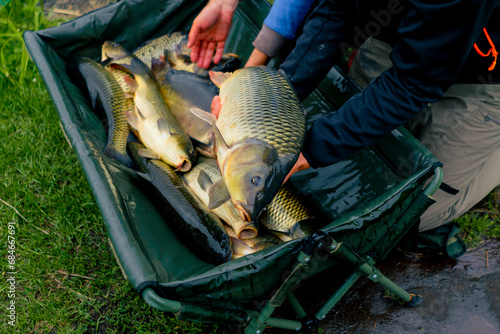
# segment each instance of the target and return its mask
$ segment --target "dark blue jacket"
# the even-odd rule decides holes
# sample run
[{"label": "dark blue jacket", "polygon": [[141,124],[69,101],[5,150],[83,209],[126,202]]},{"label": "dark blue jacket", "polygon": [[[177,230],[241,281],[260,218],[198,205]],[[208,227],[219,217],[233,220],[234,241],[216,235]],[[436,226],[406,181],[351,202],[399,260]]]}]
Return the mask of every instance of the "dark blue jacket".
[{"label": "dark blue jacket", "polygon": [[481,58],[473,48],[475,41],[484,53],[491,49],[482,30],[485,26],[493,41],[500,48],[500,0],[333,0],[320,2],[307,19],[302,33],[297,40],[296,46],[281,67],[289,77],[301,99],[306,98],[326,75],[335,62],[335,55],[349,46],[358,47],[368,35],[382,40],[394,46],[391,55],[393,66],[347,102],[336,112],[330,113],[317,120],[307,133],[303,153],[312,167],[326,166],[341,160],[358,150],[377,141],[394,129],[410,120],[428,104],[439,101],[445,92],[454,82],[473,83],[500,83],[500,62],[492,72],[487,71],[494,57]]}]

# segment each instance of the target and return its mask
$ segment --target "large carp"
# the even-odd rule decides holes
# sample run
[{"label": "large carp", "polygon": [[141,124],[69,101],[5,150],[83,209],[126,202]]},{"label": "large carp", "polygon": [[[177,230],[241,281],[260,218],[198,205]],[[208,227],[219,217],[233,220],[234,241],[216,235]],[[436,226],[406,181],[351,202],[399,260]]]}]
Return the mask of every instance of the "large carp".
[{"label": "large carp", "polygon": [[195,109],[191,111],[214,126],[216,153],[222,176],[231,196],[233,203],[245,221],[254,221],[264,207],[269,204],[278,191],[286,176],[296,162],[302,146],[306,130],[306,122],[302,106],[288,78],[281,72],[263,66],[243,68],[232,73],[210,72],[212,81],[220,88],[220,110],[216,121],[211,113]]},{"label": "large carp", "polygon": [[213,97],[219,94],[219,90],[210,80],[186,71],[172,69],[168,64],[153,66],[153,67],[153,72],[155,76],[163,98],[184,132],[191,138],[197,141],[194,143],[200,153],[209,157],[215,157],[213,152],[214,132],[212,126],[199,118],[192,114],[190,110],[195,107],[209,110]]},{"label": "large carp", "polygon": [[[184,70],[208,78],[208,70],[197,66],[196,63],[191,62],[190,55],[190,50],[187,46],[188,38],[188,34],[183,32],[172,32],[151,40],[147,41],[132,52],[138,58],[148,67],[152,69],[153,60],[163,58],[169,61],[172,67],[178,70]],[[235,70],[239,68],[241,62],[238,56],[234,54],[229,53],[223,55],[219,64],[210,64],[210,70],[226,72]],[[117,60],[128,55],[113,50],[117,44],[111,41],[106,41],[103,46],[102,51],[102,61],[111,58]]]},{"label": "large carp", "polygon": [[147,179],[152,186],[148,190],[150,197],[171,228],[175,231],[192,251],[205,261],[214,264],[220,264],[229,260],[232,254],[231,241],[220,219],[203,206],[199,201],[184,185],[178,174],[171,167],[159,160],[142,157],[139,152],[144,148],[140,144],[129,142],[128,148],[140,175]]},{"label": "large carp", "polygon": [[173,33],[167,34],[146,42],[132,52],[130,52],[118,43],[111,41],[105,41],[102,48],[102,56],[101,61],[104,61],[108,59],[118,60],[127,56],[131,53],[145,64],[149,68],[151,68],[153,59],[158,59],[161,57],[165,57],[172,60],[176,59],[180,62],[189,57],[190,51],[187,47],[187,34],[179,32],[175,32]]},{"label": "large carp", "polygon": [[113,76],[109,73],[99,64],[91,59],[83,57],[78,62],[78,68],[85,80],[88,87],[93,106],[95,106],[98,97],[105,111],[108,123],[108,139],[103,151],[108,156],[130,167],[132,166],[132,162],[127,153],[126,147],[127,143],[127,138],[130,131],[130,127],[126,120],[125,113],[132,108],[131,102],[127,100],[118,83]]},{"label": "large carp", "polygon": [[191,141],[187,135],[183,132],[177,121],[162,98],[155,80],[149,70],[137,57],[130,55],[130,56],[111,62],[110,67],[115,67],[129,71],[135,78],[125,77],[124,79],[131,89],[133,93],[135,108],[134,112],[127,112],[126,117],[131,127],[139,133],[140,139],[147,149],[142,151],[141,154],[160,159],[176,169],[184,172],[189,170],[195,162],[195,152]]}]

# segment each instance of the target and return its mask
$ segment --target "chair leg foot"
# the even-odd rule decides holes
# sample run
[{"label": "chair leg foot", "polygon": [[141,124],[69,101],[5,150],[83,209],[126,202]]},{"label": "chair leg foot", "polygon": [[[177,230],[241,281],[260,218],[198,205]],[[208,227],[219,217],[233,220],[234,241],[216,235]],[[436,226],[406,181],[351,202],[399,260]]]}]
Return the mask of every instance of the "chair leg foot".
[{"label": "chair leg foot", "polygon": [[411,297],[412,297],[410,301],[406,302],[405,301],[405,306],[410,307],[415,307],[420,305],[423,301],[423,296],[418,294],[410,293]]}]

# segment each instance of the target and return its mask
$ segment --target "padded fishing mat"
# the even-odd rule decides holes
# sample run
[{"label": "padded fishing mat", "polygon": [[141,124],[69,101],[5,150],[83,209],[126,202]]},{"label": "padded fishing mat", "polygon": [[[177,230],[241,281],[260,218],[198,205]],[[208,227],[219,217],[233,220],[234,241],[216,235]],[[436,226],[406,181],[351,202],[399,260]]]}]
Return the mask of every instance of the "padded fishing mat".
[{"label": "padded fishing mat", "polygon": [[[62,128],[77,155],[90,184],[105,223],[112,245],[128,279],[139,294],[145,287],[153,287],[159,295],[178,300],[238,300],[243,302],[261,296],[281,283],[283,274],[295,259],[303,244],[303,240],[293,240],[217,266],[204,262],[191,252],[189,247],[173,233],[169,226],[177,222],[170,217],[162,217],[144,189],[144,180],[133,171],[106,157],[102,152],[107,135],[102,122],[93,111],[86,92],[67,74],[68,66],[74,59],[84,56],[99,60],[103,41],[113,40],[132,50],[146,41],[173,31],[188,31],[195,17],[204,6],[205,1],[157,0],[122,0],[53,28],[35,32],[27,31],[24,36],[28,50],[40,72],[59,115]],[[398,129],[378,143],[359,152],[348,159],[326,168],[308,170],[295,174],[291,180],[293,188],[299,192],[316,214],[324,219],[323,230],[361,254],[368,254],[375,259],[382,259],[399,239],[398,231],[411,225],[433,201],[427,196],[422,197],[422,187],[431,176],[438,163],[426,149],[404,129]],[[268,1],[246,0],[239,3],[225,51],[239,54],[244,65],[252,50],[251,41],[255,38],[270,7]],[[334,67],[323,83],[304,103],[310,124],[320,116],[338,108],[337,101],[342,100],[352,87]],[[316,273],[333,264],[332,260],[326,259],[315,267]]]}]

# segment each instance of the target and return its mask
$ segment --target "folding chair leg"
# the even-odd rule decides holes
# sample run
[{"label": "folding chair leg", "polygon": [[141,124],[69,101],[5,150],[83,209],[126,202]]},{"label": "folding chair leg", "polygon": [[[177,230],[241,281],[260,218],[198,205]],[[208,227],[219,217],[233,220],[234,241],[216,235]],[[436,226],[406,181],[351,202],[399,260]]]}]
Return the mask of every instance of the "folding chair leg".
[{"label": "folding chair leg", "polygon": [[322,320],[326,318],[326,315],[336,304],[361,276],[362,275],[360,272],[356,271],[347,278],[344,282],[335,292],[330,298],[316,314],[315,316],[317,320]]},{"label": "folding chair leg", "polygon": [[[309,266],[310,256],[302,252],[298,256],[296,265],[285,281],[261,310],[259,314],[253,318],[245,329],[245,334],[261,334],[268,325],[281,328],[295,330],[297,331],[301,329],[302,325],[301,323],[296,321],[284,320],[277,323],[275,318],[270,318],[276,308],[281,306],[282,304],[290,294],[294,286],[299,283],[302,279],[306,277],[305,272]],[[293,302],[293,296],[292,298],[292,304]]]},{"label": "folding chair leg", "polygon": [[385,276],[373,264],[374,260],[368,257],[365,259],[360,256],[346,246],[332,239],[332,243],[330,247],[332,255],[335,255],[355,267],[359,273],[363,274],[371,280],[380,284],[405,301],[406,305],[411,307],[420,305],[423,300],[422,296],[410,293],[400,287]]}]

